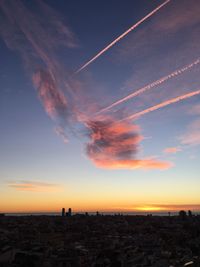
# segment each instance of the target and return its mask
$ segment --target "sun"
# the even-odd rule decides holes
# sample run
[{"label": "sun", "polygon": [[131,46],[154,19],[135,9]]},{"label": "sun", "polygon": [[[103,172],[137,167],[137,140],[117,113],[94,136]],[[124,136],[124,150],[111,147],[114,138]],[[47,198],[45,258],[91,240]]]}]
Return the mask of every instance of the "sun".
[{"label": "sun", "polygon": [[160,211],[164,209],[158,206],[142,206],[140,207],[135,208],[140,211]]}]

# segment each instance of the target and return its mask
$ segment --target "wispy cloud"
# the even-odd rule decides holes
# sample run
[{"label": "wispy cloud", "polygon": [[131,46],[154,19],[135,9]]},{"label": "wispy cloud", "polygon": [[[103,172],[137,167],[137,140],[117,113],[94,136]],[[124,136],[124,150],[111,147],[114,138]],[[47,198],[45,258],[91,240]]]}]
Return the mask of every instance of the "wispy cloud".
[{"label": "wispy cloud", "polygon": [[197,119],[189,125],[187,130],[186,133],[179,137],[181,144],[186,145],[193,146],[200,145],[200,120],[198,119]]},{"label": "wispy cloud", "polygon": [[[194,60],[200,53],[200,48],[198,45],[200,38],[199,18],[200,6],[200,2],[193,0],[190,1],[185,0],[181,1],[172,1],[163,11],[152,17],[150,22],[128,37],[115,49],[113,59],[126,70],[127,65],[129,66],[128,70],[125,74],[126,80],[122,81],[121,87],[124,90],[120,92],[121,99],[119,96],[119,101],[138,91],[138,88],[144,89],[145,87],[154,83],[154,81],[159,81],[160,77],[167,77],[166,74],[173,72],[175,68],[179,69],[183,66]],[[199,83],[199,77],[197,73],[199,66],[181,75],[175,75],[173,79],[168,79],[166,83],[158,84],[151,90],[142,95],[138,95],[137,102],[133,98],[135,111],[138,106],[144,108],[150,103],[155,105],[155,100],[163,101],[170,97],[174,97],[179,94],[183,94],[195,89],[195,85]],[[128,108],[127,104],[124,108]],[[112,104],[118,101],[113,102]]]},{"label": "wispy cloud", "polygon": [[[183,28],[185,28],[193,26],[199,23],[199,19],[200,5],[199,6],[196,0],[192,0],[189,2],[186,0],[184,0],[180,2],[182,3],[176,2],[172,3],[172,5],[170,5],[166,11],[165,16],[166,17],[162,17],[158,15],[155,19],[155,24],[154,24],[157,29],[162,31],[163,30],[173,32],[175,33]],[[165,22],[168,21],[168,23]]]},{"label": "wispy cloud", "polygon": [[191,107],[190,108],[188,113],[192,115],[200,115],[200,104],[197,104]]},{"label": "wispy cloud", "polygon": [[92,58],[77,70],[76,73],[78,73],[84,69],[90,64],[103,54],[109,49],[113,46],[128,34],[135,29],[146,20],[157,12],[168,3],[172,0],[167,0],[164,2],[148,14],[136,23],[123,33],[119,36],[103,49],[99,52]]},{"label": "wispy cloud", "polygon": [[[37,12],[30,8],[25,2],[19,1],[9,1],[1,1],[0,6],[2,13],[0,27],[0,33],[9,48],[18,51],[21,55],[32,78],[34,84],[37,89],[38,95],[48,115],[59,120],[69,121],[71,117],[75,118],[75,114],[71,115],[76,106],[74,92],[76,92],[76,97],[78,97],[77,87],[73,91],[72,89],[75,85],[76,81],[70,80],[70,73],[67,71],[58,58],[57,54],[58,48],[65,46],[69,49],[76,48],[76,39],[70,28],[63,23],[62,18],[56,11],[42,1],[36,1],[35,5]],[[67,101],[69,97],[71,101]]]},{"label": "wispy cloud", "polygon": [[113,103],[105,108],[101,109],[98,113],[101,113],[107,111],[116,106],[128,100],[140,95],[157,86],[160,85],[165,82],[172,78],[173,78],[181,74],[195,66],[199,64],[200,63],[200,59],[198,59],[193,62],[177,70],[176,70],[169,74],[147,85],[124,97]]},{"label": "wispy cloud", "polygon": [[[180,36],[180,41],[175,48],[177,54],[181,55],[186,48],[189,57],[197,51],[191,51],[192,46],[191,46],[194,41],[193,38],[184,38],[187,36],[193,37],[193,31],[198,32],[197,26],[199,22],[199,17],[200,7],[199,3],[195,0],[188,1],[186,0],[182,0],[181,2],[177,1],[171,1],[170,5],[165,8],[164,13],[159,13],[155,16],[151,18],[151,22],[146,25],[141,29],[133,35],[129,36],[123,43],[117,52],[120,53],[120,58],[124,60],[130,60],[134,57],[145,55],[151,51],[155,48],[161,47],[164,43],[171,44],[171,40],[173,40],[184,30],[185,34]],[[195,40],[199,40],[199,36],[197,36]],[[183,35],[185,42],[182,42]],[[193,45],[193,49],[197,47]],[[154,62],[156,62],[156,58],[154,58]],[[164,60],[163,55],[161,60]],[[170,56],[170,62],[172,59]],[[171,46],[171,50],[173,50]],[[145,60],[145,64],[147,63]]]},{"label": "wispy cloud", "polygon": [[164,149],[163,152],[167,154],[176,154],[176,153],[181,151],[181,148],[179,147],[168,147]]},{"label": "wispy cloud", "polygon": [[[37,90],[38,96],[46,112],[57,123],[56,133],[62,137],[65,143],[67,139],[66,129],[75,128],[77,125],[76,133],[80,131],[80,127],[83,132],[87,131],[89,140],[86,146],[86,152],[88,156],[97,167],[116,169],[168,169],[173,164],[153,158],[138,158],[138,153],[140,150],[140,145],[143,137],[137,124],[126,121],[117,121],[122,117],[122,113],[118,112],[116,116],[93,116],[97,108],[93,97],[90,102],[86,92],[88,88],[64,67],[59,58],[57,53],[59,48],[64,46],[71,49],[76,47],[76,38],[68,26],[65,26],[59,15],[51,8],[41,1],[36,1],[37,9],[37,13],[32,9],[23,1],[2,0],[0,4],[2,12],[0,27],[0,32],[8,47],[19,52],[24,60],[33,82]],[[135,119],[149,112],[190,97],[194,95],[200,94],[200,90],[172,99],[171,99],[125,118],[128,119]],[[170,0],[167,0],[120,36],[77,71],[79,71],[84,68],[107,50],[113,45],[162,7],[166,5]],[[22,181],[13,183],[8,186],[21,190],[35,191],[46,188],[51,188],[51,185],[46,185],[36,182],[31,182]],[[169,75],[166,79],[170,78],[186,70],[182,69]],[[149,85],[150,88],[155,85]],[[190,64],[187,68],[191,68]]]},{"label": "wispy cloud", "polygon": [[41,192],[51,192],[60,191],[60,187],[59,185],[45,182],[33,181],[25,180],[21,180],[19,181],[12,181],[7,184],[9,187],[14,189],[18,191],[24,191]]},{"label": "wispy cloud", "polygon": [[57,127],[56,126],[55,131],[58,136],[61,136],[64,142],[64,143],[68,143],[68,138],[63,128],[61,127]]},{"label": "wispy cloud", "polygon": [[178,102],[192,97],[200,94],[200,90],[195,90],[197,91],[190,92],[190,93],[179,96],[165,101],[161,103],[148,108],[137,113],[135,113],[123,119],[124,120],[137,119],[146,114],[159,109],[164,107]]},{"label": "wispy cloud", "polygon": [[33,81],[35,85],[38,90],[38,94],[44,106],[46,111],[49,116],[53,118],[57,116],[66,117],[67,119],[67,109],[68,109],[67,105],[67,101],[63,93],[57,88],[52,76],[50,72],[46,70],[38,70],[33,76]]}]

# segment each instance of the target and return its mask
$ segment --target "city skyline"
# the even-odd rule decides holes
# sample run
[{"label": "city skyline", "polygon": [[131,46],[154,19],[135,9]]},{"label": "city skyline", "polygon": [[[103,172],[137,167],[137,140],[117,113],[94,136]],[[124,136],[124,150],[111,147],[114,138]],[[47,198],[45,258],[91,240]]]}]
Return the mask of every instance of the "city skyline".
[{"label": "city skyline", "polygon": [[200,4],[195,1],[161,0],[149,1],[145,0],[125,1],[102,1],[98,3],[90,0],[69,2],[63,1],[7,1],[0,2],[0,52],[1,58],[0,81],[0,204],[0,212],[43,212],[60,211],[62,206],[72,207],[73,211],[144,212],[191,210],[200,211],[199,181],[200,111],[200,49],[198,45],[200,36]]}]

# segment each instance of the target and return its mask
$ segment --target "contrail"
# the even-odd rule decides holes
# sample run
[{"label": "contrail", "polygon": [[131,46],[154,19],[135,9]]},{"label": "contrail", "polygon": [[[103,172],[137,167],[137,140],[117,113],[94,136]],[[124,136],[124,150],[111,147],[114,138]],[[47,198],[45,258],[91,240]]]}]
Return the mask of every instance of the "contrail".
[{"label": "contrail", "polygon": [[137,119],[142,116],[148,113],[164,107],[177,102],[181,101],[185,99],[187,99],[193,96],[198,95],[200,94],[200,90],[199,90],[186,94],[182,95],[172,99],[170,99],[161,103],[151,107],[139,112],[129,116],[123,119],[118,121],[119,122],[126,120],[135,119]]},{"label": "contrail", "polygon": [[157,12],[158,11],[164,6],[172,0],[167,0],[152,11],[143,18],[140,20],[119,36],[113,41],[98,53],[91,59],[87,62],[75,72],[76,74],[78,73],[85,68],[99,57],[124,37],[130,32],[140,25],[142,23],[147,19]]},{"label": "contrail", "polygon": [[120,104],[143,93],[158,85],[159,85],[172,78],[179,75],[195,66],[196,65],[200,63],[200,59],[197,59],[192,63],[180,69],[176,70],[170,74],[159,79],[145,86],[130,94],[125,97],[124,97],[113,103],[105,108],[101,109],[97,114],[99,114],[108,110],[114,107],[115,106]]}]

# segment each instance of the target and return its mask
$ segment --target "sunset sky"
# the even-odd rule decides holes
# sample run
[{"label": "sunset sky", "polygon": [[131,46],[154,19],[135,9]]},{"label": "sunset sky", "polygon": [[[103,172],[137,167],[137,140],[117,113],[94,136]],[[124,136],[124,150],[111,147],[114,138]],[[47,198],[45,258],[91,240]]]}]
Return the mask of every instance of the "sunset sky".
[{"label": "sunset sky", "polygon": [[164,211],[185,209],[200,210],[200,71],[200,1],[192,0],[131,0],[119,1],[109,0],[95,1],[89,0],[53,1],[0,0],[0,199],[0,212],[21,212],[58,211],[63,207],[70,207],[76,211]]}]

